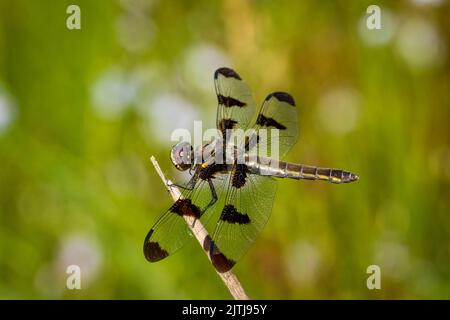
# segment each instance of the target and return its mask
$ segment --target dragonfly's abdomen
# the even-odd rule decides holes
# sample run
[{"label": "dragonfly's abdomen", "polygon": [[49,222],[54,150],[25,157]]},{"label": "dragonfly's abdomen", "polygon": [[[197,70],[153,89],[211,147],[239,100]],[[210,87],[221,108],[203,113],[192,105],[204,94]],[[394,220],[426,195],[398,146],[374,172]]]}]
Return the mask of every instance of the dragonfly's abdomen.
[{"label": "dragonfly's abdomen", "polygon": [[346,183],[354,181],[358,179],[358,176],[350,172],[339,169],[323,168],[313,166],[309,166],[301,164],[294,164],[286,163],[286,168],[285,173],[287,178],[299,179],[320,180],[325,180],[334,183]]},{"label": "dragonfly's abdomen", "polygon": [[267,175],[282,178],[317,180],[323,180],[334,183],[346,183],[358,180],[358,176],[351,172],[338,169],[324,168],[299,164],[294,164],[282,161],[275,161],[271,159],[260,159],[256,162],[249,161],[248,164],[249,170],[261,175]]}]

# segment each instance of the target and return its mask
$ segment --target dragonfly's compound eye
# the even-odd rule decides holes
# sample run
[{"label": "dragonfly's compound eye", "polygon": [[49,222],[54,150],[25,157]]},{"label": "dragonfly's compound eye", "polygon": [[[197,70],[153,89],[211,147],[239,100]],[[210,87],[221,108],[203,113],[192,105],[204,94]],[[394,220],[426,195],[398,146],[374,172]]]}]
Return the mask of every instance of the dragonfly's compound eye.
[{"label": "dragonfly's compound eye", "polygon": [[187,169],[191,168],[192,164],[193,156],[193,149],[190,143],[183,141],[173,147],[171,153],[171,160],[174,165],[178,170],[183,171],[187,170]]}]

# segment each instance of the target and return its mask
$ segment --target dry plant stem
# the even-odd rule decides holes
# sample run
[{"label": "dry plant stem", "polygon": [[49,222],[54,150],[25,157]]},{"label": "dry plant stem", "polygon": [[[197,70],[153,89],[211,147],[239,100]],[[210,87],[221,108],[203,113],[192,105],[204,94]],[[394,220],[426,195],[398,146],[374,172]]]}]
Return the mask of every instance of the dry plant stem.
[{"label": "dry plant stem", "polygon": [[[236,276],[231,270],[226,272],[220,272],[212,265],[215,270],[219,276],[223,281],[229,290],[231,294],[235,300],[249,300],[249,298],[246,294],[242,286]],[[203,244],[205,240],[208,236],[208,233],[199,219],[194,224],[194,218],[185,216],[184,218],[186,222],[195,236],[199,243],[202,249],[209,259],[209,252],[203,248]],[[158,163],[152,155],[150,159],[158,174],[164,183],[167,189],[171,195],[174,201],[176,201],[181,197],[181,193],[179,189],[171,184],[173,183],[165,177]]]}]

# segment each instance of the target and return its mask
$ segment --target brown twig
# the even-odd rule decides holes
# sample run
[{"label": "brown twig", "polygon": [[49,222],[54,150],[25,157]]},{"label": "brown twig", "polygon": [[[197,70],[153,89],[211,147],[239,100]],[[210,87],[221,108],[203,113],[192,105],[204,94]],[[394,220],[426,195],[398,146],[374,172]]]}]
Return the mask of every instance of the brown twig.
[{"label": "brown twig", "polygon": [[[215,268],[213,264],[212,264],[216,272],[223,281],[229,290],[231,294],[235,300],[249,300],[249,298],[245,292],[242,286],[234,273],[230,270],[225,272],[221,272]],[[202,249],[207,256],[210,261],[211,261],[209,253],[208,248],[204,248],[203,244],[209,239],[211,238],[201,222],[198,220],[194,222],[195,217],[188,216],[184,216],[186,222],[195,236],[199,243]],[[167,189],[175,202],[181,197],[181,192],[176,186],[172,185],[172,182],[165,177],[158,163],[155,158],[151,155],[150,159],[158,174],[164,183]]]}]

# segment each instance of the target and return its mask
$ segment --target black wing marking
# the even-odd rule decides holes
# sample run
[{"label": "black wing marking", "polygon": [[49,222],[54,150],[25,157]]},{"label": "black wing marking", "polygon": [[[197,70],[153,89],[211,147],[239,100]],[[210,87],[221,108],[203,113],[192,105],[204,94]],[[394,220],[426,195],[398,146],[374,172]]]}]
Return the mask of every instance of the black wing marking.
[{"label": "black wing marking", "polygon": [[214,75],[215,86],[218,102],[218,106],[216,124],[218,129],[223,133],[228,129],[240,128],[245,130],[249,126],[255,111],[255,104],[250,89],[237,73],[231,69],[226,67],[217,69]]},{"label": "black wing marking", "polygon": [[214,231],[210,248],[210,256],[216,268],[221,271],[226,271],[232,268],[235,263],[245,254],[252,243],[257,238],[268,221],[272,208],[276,191],[277,184],[275,179],[267,176],[261,176],[248,173],[245,165],[236,164],[228,179],[228,189],[225,199],[217,209],[221,209],[219,220]]},{"label": "black wing marking", "polygon": [[[275,92],[268,95],[264,101],[257,118],[254,128],[258,139],[250,139],[249,145],[247,146],[247,150],[252,150],[257,144],[259,155],[266,155],[273,158],[276,154],[272,148],[272,143],[274,136],[270,129],[278,129],[279,140],[279,159],[283,158],[296,142],[298,137],[299,128],[298,121],[298,114],[293,97],[287,93],[281,92]],[[264,131],[260,129],[268,129]]]}]

